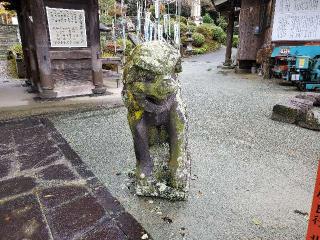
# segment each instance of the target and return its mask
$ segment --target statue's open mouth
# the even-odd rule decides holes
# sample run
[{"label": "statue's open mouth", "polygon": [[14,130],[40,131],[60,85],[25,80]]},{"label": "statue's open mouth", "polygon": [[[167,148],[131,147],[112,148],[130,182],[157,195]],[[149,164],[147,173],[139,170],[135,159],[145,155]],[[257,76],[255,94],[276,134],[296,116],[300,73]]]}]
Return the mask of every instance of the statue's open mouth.
[{"label": "statue's open mouth", "polygon": [[156,98],[152,96],[146,96],[146,100],[149,102],[153,103],[154,104],[161,105],[167,100],[165,99],[166,100],[161,100]]}]

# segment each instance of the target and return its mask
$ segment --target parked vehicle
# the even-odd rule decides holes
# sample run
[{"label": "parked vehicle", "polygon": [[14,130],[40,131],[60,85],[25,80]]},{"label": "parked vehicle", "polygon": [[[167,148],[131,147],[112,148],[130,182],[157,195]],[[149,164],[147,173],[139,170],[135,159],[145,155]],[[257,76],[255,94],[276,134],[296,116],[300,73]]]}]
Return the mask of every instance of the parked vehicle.
[{"label": "parked vehicle", "polygon": [[305,91],[306,90],[310,91],[320,89],[320,46],[281,46],[277,47],[273,50],[272,57],[274,60],[274,65],[272,71],[274,76],[291,82],[297,86],[299,90]]}]

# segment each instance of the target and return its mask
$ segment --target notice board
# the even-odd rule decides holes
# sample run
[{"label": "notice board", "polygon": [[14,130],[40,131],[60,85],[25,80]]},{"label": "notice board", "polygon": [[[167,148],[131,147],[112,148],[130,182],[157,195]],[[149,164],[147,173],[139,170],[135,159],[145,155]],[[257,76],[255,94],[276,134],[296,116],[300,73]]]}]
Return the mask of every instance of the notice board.
[{"label": "notice board", "polygon": [[85,10],[79,10],[56,8],[52,8],[46,7],[47,17],[48,22],[49,32],[51,47],[63,47],[67,48],[78,47],[87,47],[87,35],[86,31]]},{"label": "notice board", "polygon": [[273,41],[320,41],[320,0],[276,0],[275,9],[273,29],[272,38]]}]

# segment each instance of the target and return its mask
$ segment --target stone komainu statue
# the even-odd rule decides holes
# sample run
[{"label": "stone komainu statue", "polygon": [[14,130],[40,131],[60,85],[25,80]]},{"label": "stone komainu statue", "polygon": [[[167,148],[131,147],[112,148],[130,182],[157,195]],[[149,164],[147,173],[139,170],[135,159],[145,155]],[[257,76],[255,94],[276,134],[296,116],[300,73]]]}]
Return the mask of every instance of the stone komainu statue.
[{"label": "stone komainu statue", "polygon": [[143,43],[135,48],[128,59],[124,69],[124,83],[123,96],[125,104],[128,110],[128,121],[132,132],[137,163],[137,167],[135,173],[135,188],[137,195],[162,197],[174,200],[182,200],[187,198],[190,174],[190,161],[187,152],[187,122],[185,108],[181,98],[181,92],[180,85],[177,79],[177,73],[181,72],[181,59],[179,51],[166,43],[157,41]]}]

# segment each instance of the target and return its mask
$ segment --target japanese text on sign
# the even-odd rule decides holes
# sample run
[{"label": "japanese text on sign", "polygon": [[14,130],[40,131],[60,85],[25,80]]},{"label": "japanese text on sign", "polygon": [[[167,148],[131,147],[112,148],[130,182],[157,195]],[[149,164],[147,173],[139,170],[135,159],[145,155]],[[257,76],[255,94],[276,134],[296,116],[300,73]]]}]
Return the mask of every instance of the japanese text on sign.
[{"label": "japanese text on sign", "polygon": [[87,39],[85,17],[85,11],[83,10],[62,9],[58,8],[52,8],[46,7],[46,8],[51,46],[52,47],[87,47]]},{"label": "japanese text on sign", "polygon": [[276,2],[274,19],[272,39],[274,41],[301,41],[316,40],[320,40],[320,0],[277,0]]}]

